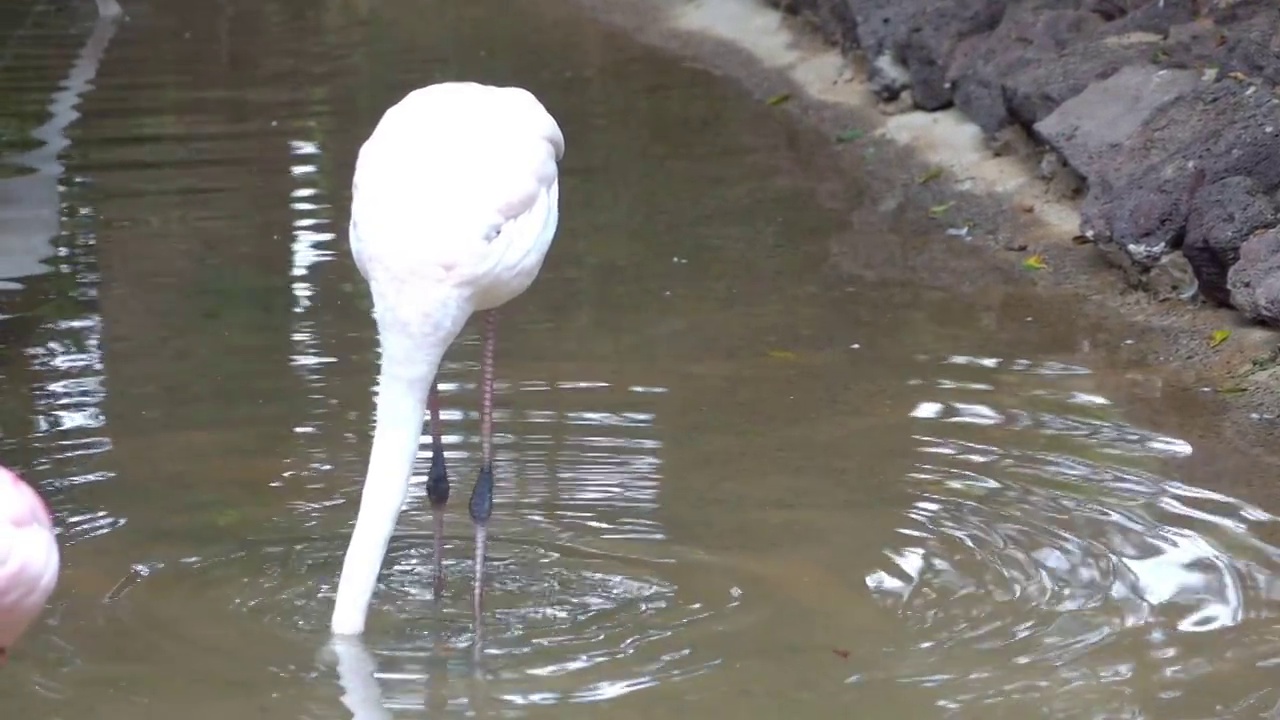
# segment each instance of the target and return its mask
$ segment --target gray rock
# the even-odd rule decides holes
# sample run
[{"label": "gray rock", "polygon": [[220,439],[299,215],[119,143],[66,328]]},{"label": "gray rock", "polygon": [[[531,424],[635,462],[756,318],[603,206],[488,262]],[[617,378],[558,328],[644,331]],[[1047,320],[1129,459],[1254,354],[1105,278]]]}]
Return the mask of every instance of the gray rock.
[{"label": "gray rock", "polygon": [[1242,244],[1257,231],[1275,225],[1280,219],[1275,202],[1253,179],[1233,175],[1208,185],[1199,191],[1192,200],[1182,252],[1190,264],[1198,282],[1200,295],[1219,305],[1231,305],[1227,271],[1238,261]]},{"label": "gray rock", "polygon": [[[1052,60],[1020,65],[1003,80],[1005,103],[1009,116],[1020,124],[1033,125],[1055,111],[1061,104],[1082,92],[1093,83],[1104,80],[1126,66],[1145,63],[1153,55],[1161,40],[1159,36],[1148,33],[1130,33],[1124,35],[1102,36],[1095,40],[1081,40],[1058,52]],[[1081,37],[1100,34],[1101,24],[1080,18],[1097,18],[1091,15],[1075,14],[1062,20],[1072,22],[1061,32],[1069,32]]]},{"label": "gray rock", "polygon": [[[891,101],[910,86],[916,106],[932,111],[952,104],[952,93],[945,74],[957,45],[965,38],[994,29],[1000,21],[1009,0],[949,0],[945,3],[928,0],[849,0],[848,5],[854,17],[859,45],[873,62],[870,79],[877,96],[886,101]],[[906,77],[897,72],[898,67],[905,71]]]},{"label": "gray rock", "polygon": [[989,135],[1016,121],[1009,111],[1006,94],[1007,82],[1020,71],[1057,64],[1056,58],[1080,38],[1096,30],[1102,21],[1094,14],[1078,11],[1076,0],[1028,0],[1009,7],[1000,24],[994,31],[964,39],[957,44],[946,78],[952,89],[955,104]]},{"label": "gray rock", "polygon": [[1162,108],[1171,102],[1192,92],[1199,84],[1199,73],[1189,70],[1165,70],[1149,65],[1136,65],[1123,68],[1106,79],[1091,85],[1082,92],[1061,104],[1056,110],[1033,126],[1033,135],[1063,156],[1070,165],[1093,185],[1107,183],[1113,186],[1120,183],[1130,167],[1116,162],[1117,157],[1135,135]]},{"label": "gray rock", "polygon": [[1184,236],[1194,182],[1198,173],[1208,184],[1237,174],[1255,180],[1264,193],[1280,188],[1280,107],[1271,95],[1230,79],[1197,87],[1158,106],[1123,145],[1106,158],[1103,148],[1093,152],[1093,165],[1067,155],[1074,167],[1080,161],[1091,186],[1082,209],[1082,231],[1105,250],[1120,249],[1142,272],[1169,250],[1178,249]]},{"label": "gray rock", "polygon": [[784,12],[804,19],[812,26],[820,32],[826,41],[840,48],[846,55],[852,53],[858,46],[856,21],[848,4],[843,0],[765,0],[766,4],[773,6]]},{"label": "gray rock", "polygon": [[1239,261],[1230,269],[1228,283],[1232,304],[1251,319],[1274,326],[1280,326],[1280,228],[1273,228],[1254,235],[1241,245]]}]

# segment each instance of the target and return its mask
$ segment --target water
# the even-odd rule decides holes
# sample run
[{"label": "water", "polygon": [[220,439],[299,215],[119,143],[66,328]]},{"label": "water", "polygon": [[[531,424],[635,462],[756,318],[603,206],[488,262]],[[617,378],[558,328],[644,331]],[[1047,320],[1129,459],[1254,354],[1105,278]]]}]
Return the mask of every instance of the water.
[{"label": "water", "polygon": [[[1280,655],[1276,499],[1263,482],[1271,466],[1233,455],[1212,423],[1216,409],[1136,361],[1123,328],[1097,326],[1053,301],[995,281],[960,297],[910,280],[935,237],[868,235],[847,243],[849,212],[878,198],[824,170],[826,146],[720,79],[637,46],[553,1],[134,3],[130,22],[96,35],[109,41],[89,81],[68,83],[80,114],[29,140],[95,29],[91,12],[39,8],[0,68],[8,159],[63,141],[54,230],[46,273],[13,278],[0,295],[0,458],[39,484],[58,516],[66,566],[56,602],[0,675],[6,714],[26,718],[335,718],[671,716],[681,712],[755,717],[1256,717],[1280,703],[1272,676]],[[498,481],[485,652],[473,654],[470,618],[471,526],[459,501],[447,517],[446,598],[430,597],[430,516],[419,476],[386,563],[364,644],[327,648],[326,624],[369,445],[376,352],[367,299],[344,242],[353,153],[383,110],[413,86],[459,75],[532,87],[560,119],[567,137],[561,233],[537,284],[502,315],[498,356]],[[477,337],[471,328],[443,368],[446,444],[459,498],[469,493],[478,451]],[[829,263],[832,238],[873,260],[843,274]]]}]

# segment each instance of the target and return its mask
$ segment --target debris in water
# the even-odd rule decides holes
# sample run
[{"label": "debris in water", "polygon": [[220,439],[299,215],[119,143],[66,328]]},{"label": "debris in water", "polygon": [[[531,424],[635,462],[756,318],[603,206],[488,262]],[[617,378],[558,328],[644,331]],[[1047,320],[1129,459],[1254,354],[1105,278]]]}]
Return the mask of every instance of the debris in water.
[{"label": "debris in water", "polygon": [[1036,253],[1025,259],[1022,264],[1024,268],[1037,271],[1047,269],[1047,262],[1042,254]]},{"label": "debris in water", "polygon": [[849,129],[839,133],[835,136],[835,141],[838,143],[846,143],[855,141],[861,139],[866,134],[862,130],[854,128],[855,129]]},{"label": "debris in water", "polygon": [[916,181],[922,185],[938,179],[942,176],[944,171],[941,167],[932,167]]},{"label": "debris in water", "polygon": [[945,203],[931,207],[928,211],[928,215],[933,218],[939,218],[951,208],[955,203],[953,200]]},{"label": "debris in water", "polygon": [[1209,347],[1216,348],[1228,340],[1231,335],[1231,330],[1220,329],[1212,332],[1209,342]]},{"label": "debris in water", "polygon": [[769,350],[768,356],[775,359],[782,360],[793,361],[798,359],[798,355],[796,353],[784,350]]},{"label": "debris in water", "polygon": [[770,98],[766,101],[768,106],[777,106],[786,102],[791,99],[791,93],[781,93]]}]

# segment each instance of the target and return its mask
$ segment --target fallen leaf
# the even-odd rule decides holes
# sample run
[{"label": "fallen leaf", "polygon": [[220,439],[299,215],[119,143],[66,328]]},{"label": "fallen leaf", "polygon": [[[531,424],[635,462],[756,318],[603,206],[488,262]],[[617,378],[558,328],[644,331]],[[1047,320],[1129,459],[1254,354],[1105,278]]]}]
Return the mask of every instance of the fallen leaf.
[{"label": "fallen leaf", "polygon": [[848,659],[850,656],[850,651],[845,649],[838,648],[834,648],[832,651],[833,653],[843,659]]},{"label": "fallen leaf", "polygon": [[775,359],[793,361],[798,359],[798,355],[792,352],[783,350],[769,350],[768,356]]},{"label": "fallen leaf", "polygon": [[1024,268],[1032,270],[1043,270],[1047,268],[1047,264],[1043,255],[1036,253],[1025,259],[1022,264]]},{"label": "fallen leaf", "polygon": [[937,218],[941,216],[955,204],[954,200],[949,202],[934,206],[928,209],[928,214],[930,217]]},{"label": "fallen leaf", "polygon": [[1227,77],[1240,82],[1248,82],[1248,77],[1244,73],[1237,71],[1233,71],[1226,74],[1226,78]]},{"label": "fallen leaf", "polygon": [[835,137],[836,143],[843,143],[852,142],[862,138],[865,134],[862,130],[856,129],[850,129],[839,133]]},{"label": "fallen leaf", "polygon": [[1209,347],[1216,348],[1228,340],[1231,335],[1231,331],[1223,329],[1212,331],[1209,342]]},{"label": "fallen leaf", "polygon": [[923,185],[940,178],[943,174],[943,169],[939,167],[932,167],[918,179],[918,184]]},{"label": "fallen leaf", "polygon": [[781,93],[770,98],[766,101],[768,106],[777,106],[786,102],[791,99],[791,93]]}]

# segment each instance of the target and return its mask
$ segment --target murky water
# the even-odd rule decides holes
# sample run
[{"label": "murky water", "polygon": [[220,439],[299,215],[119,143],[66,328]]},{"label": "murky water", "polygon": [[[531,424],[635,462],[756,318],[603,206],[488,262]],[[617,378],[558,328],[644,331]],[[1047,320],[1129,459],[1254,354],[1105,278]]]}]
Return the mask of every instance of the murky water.
[{"label": "murky water", "polygon": [[[589,24],[563,2],[385,0],[168,3],[133,0],[128,23],[96,29],[91,13],[53,7],[8,9],[15,32],[0,65],[7,170],[0,183],[45,183],[16,202],[0,188],[0,239],[31,250],[0,265],[22,275],[43,242],[56,252],[44,274],[8,280],[0,295],[0,459],[38,483],[57,513],[67,564],[55,604],[0,676],[5,718],[331,718],[668,716],[683,712],[744,717],[1253,717],[1280,704],[1272,667],[1280,661],[1280,529],[1266,493],[1244,490],[1270,470],[1218,453],[1208,407],[1124,362],[1124,334],[1088,325],[1055,305],[998,285],[959,298],[905,280],[919,238],[863,237],[863,244],[902,247],[901,260],[845,280],[826,272],[830,238],[844,234],[860,193],[819,205],[812,155],[823,147],[726,83]],[[462,502],[448,515],[447,598],[430,597],[430,513],[417,483],[391,549],[364,644],[327,648],[326,622],[369,446],[376,347],[364,289],[345,248],[347,190],[355,151],[384,108],[417,84],[458,76],[530,86],[560,119],[567,135],[562,230],[539,282],[504,314],[499,342],[498,487],[485,653],[472,655],[469,599],[471,528]],[[463,498],[476,471],[478,346],[470,333],[443,369],[449,457]]]}]

